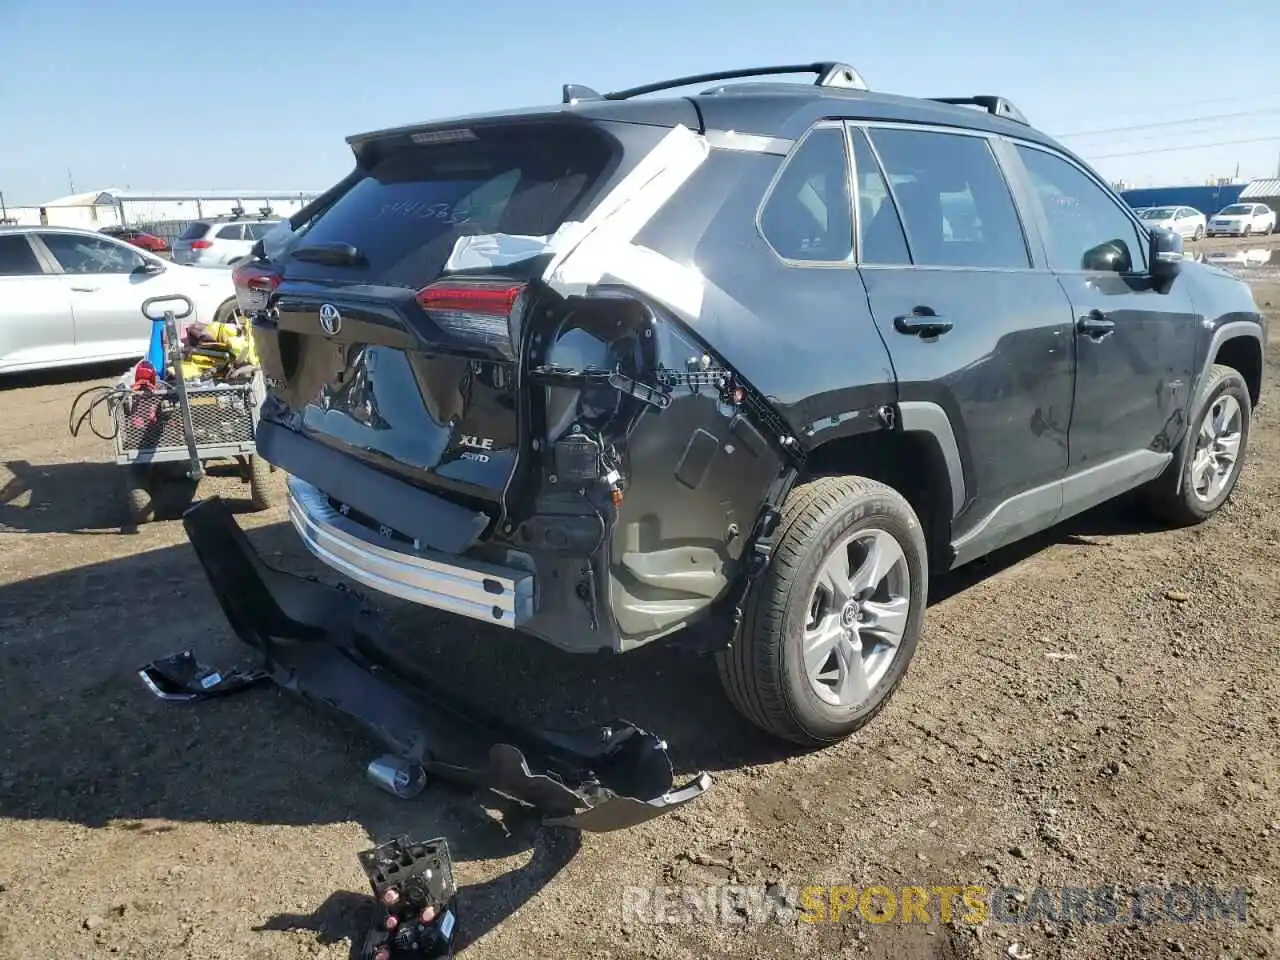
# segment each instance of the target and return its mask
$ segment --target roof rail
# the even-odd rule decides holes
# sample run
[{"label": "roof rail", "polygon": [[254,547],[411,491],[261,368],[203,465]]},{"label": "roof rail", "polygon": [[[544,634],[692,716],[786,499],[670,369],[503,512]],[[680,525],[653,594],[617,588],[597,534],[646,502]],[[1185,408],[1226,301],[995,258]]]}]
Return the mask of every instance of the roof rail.
[{"label": "roof rail", "polygon": [[813,85],[821,87],[867,90],[867,85],[856,69],[844,63],[831,61],[805,64],[757,67],[685,76],[602,94],[582,85],[566,84],[562,91],[562,103],[572,103],[581,100],[623,100],[650,93],[696,84],[741,78],[793,74],[814,74],[818,76]]},{"label": "roof rail", "polygon": [[942,97],[928,98],[934,101],[947,104],[977,106],[981,107],[993,115],[1006,118],[1024,125],[1031,125],[1027,119],[1017,107],[1005,98],[993,95],[978,95],[970,97]]}]

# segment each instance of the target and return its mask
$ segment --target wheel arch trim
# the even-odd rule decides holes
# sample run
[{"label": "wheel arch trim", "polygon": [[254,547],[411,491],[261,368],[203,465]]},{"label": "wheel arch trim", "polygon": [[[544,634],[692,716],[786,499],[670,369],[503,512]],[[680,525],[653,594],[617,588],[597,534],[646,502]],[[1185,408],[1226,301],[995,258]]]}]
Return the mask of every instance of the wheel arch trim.
[{"label": "wheel arch trim", "polygon": [[967,494],[964,472],[959,448],[950,418],[942,406],[930,401],[900,401],[898,405],[899,423],[904,432],[929,434],[936,442],[944,461],[952,500],[952,520],[957,517],[966,504]]}]

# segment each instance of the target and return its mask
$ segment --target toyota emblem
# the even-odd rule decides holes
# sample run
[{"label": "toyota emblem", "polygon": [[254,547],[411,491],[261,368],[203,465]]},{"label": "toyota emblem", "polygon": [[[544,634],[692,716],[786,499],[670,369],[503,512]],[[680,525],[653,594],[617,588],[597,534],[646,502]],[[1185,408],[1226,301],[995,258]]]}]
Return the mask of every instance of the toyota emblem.
[{"label": "toyota emblem", "polygon": [[334,336],[338,334],[341,328],[341,314],[335,306],[329,303],[325,303],[321,307],[319,313],[319,321],[324,332],[330,336]]}]

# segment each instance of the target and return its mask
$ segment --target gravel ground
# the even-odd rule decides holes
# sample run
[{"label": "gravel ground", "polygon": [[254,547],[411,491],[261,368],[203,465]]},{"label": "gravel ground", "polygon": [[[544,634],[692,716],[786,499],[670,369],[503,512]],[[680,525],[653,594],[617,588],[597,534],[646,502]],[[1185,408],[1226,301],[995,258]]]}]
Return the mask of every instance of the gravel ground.
[{"label": "gravel ground", "polygon": [[[449,837],[457,863],[466,956],[482,957],[643,958],[749,957],[996,958],[1266,957],[1280,955],[1280,705],[1280,433],[1274,398],[1280,386],[1280,343],[1273,332],[1266,385],[1239,491],[1216,519],[1194,530],[1159,532],[1122,504],[1100,509],[941,582],[912,672],[881,717],[854,739],[818,753],[792,753],[756,737],[725,704],[708,661],[654,649],[616,660],[577,659],[490,630],[391,605],[392,629],[437,671],[533,717],[624,715],[668,737],[681,774],[711,770],[717,786],[689,809],[625,833],[581,836],[544,827],[488,798],[441,786],[408,803],[377,792],[361,778],[373,747],[352,731],[269,688],[193,708],[163,704],[145,694],[133,671],[149,658],[189,646],[212,659],[236,650],[176,521],[121,534],[119,479],[101,440],[66,435],[69,401],[104,370],[17,380],[0,392],[0,957],[275,958],[346,957],[368,907],[355,852],[399,833]],[[927,922],[869,922],[859,909],[830,924],[723,913],[719,922],[660,923],[623,912],[624,886],[766,884],[1019,886],[1036,906],[1035,885],[1119,888],[1120,923],[968,921],[959,907],[948,924],[931,900]],[[1182,884],[1249,889],[1246,921],[1126,923],[1128,890]],[[240,517],[258,548],[288,568],[316,572],[279,509]],[[202,489],[243,500],[248,489],[223,476]],[[1280,306],[1280,283],[1257,284],[1257,301]]]}]

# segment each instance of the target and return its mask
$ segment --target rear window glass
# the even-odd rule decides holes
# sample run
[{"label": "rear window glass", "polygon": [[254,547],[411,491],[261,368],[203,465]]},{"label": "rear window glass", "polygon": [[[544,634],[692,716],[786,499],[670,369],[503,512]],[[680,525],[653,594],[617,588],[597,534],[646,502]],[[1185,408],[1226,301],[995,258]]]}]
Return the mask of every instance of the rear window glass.
[{"label": "rear window glass", "polygon": [[575,211],[612,168],[613,141],[586,125],[532,124],[482,132],[482,139],[427,146],[404,146],[386,155],[316,220],[289,237],[287,250],[323,243],[343,243],[355,246],[368,262],[368,271],[290,260],[286,272],[296,277],[338,273],[345,277],[361,273],[384,284],[417,287],[439,275],[459,236],[495,233],[542,236],[553,232]]},{"label": "rear window glass", "polygon": [[193,240],[202,238],[209,228],[208,224],[201,222],[193,222],[182,233],[179,238],[182,240]]},{"label": "rear window glass", "polygon": [[246,224],[244,228],[246,239],[255,241],[264,237],[276,226],[277,221],[266,221],[262,222]]}]

